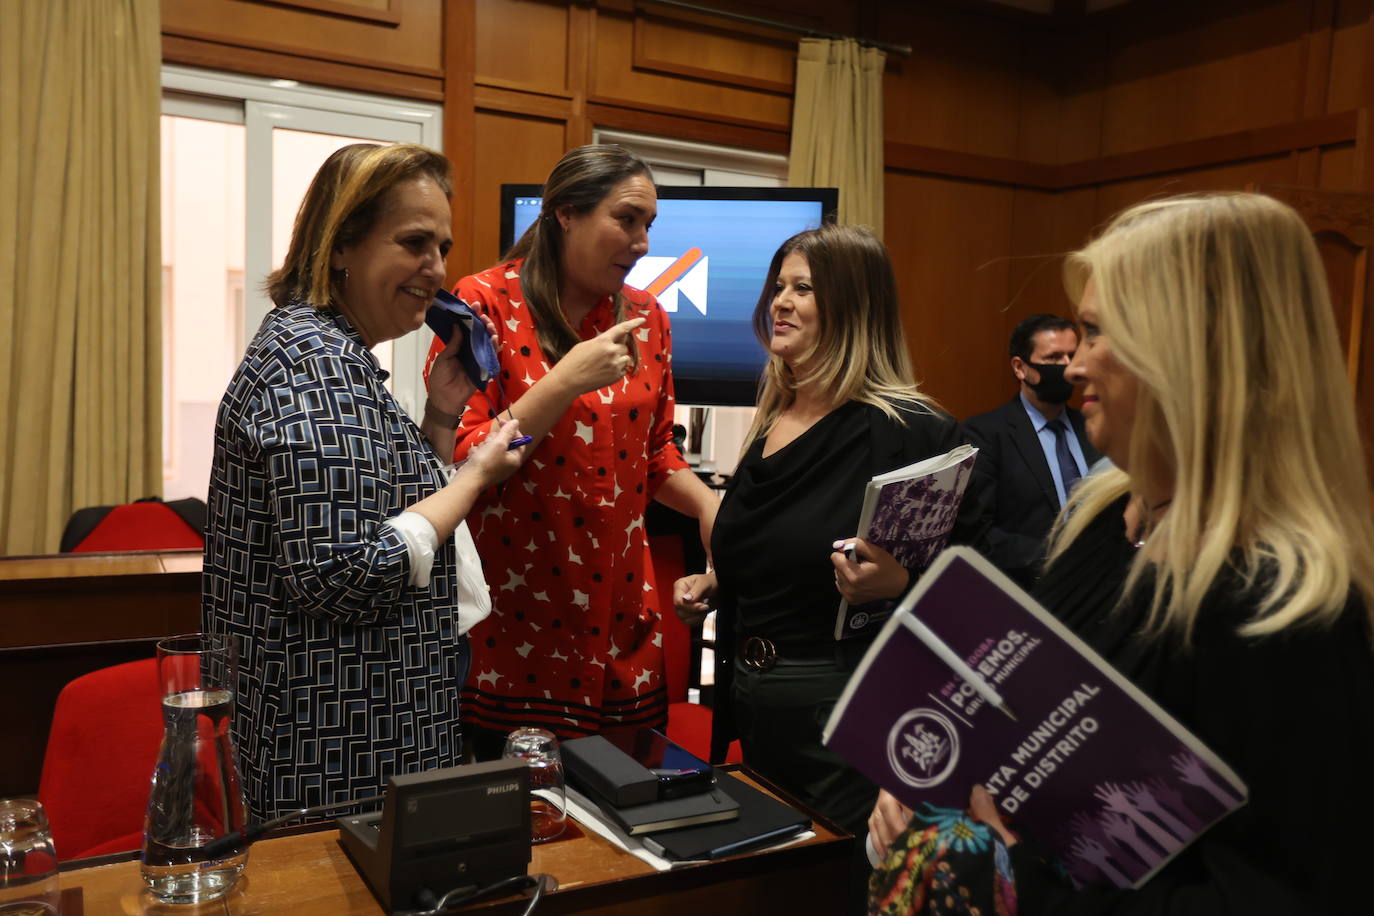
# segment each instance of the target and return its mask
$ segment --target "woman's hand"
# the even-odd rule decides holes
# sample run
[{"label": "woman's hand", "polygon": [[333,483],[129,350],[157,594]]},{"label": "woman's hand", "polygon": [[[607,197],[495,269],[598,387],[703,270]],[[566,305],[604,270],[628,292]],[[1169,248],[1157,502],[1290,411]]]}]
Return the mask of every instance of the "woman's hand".
[{"label": "woman's hand", "polygon": [[494,421],[496,425],[484,440],[470,451],[466,461],[459,470],[459,475],[468,475],[477,482],[479,489],[484,489],[504,480],[520,467],[525,457],[528,446],[523,446],[512,450],[508,448],[513,438],[519,435],[518,422],[514,420]]},{"label": "woman's hand", "polygon": [[633,365],[628,346],[628,336],[644,324],[647,319],[640,317],[622,322],[590,339],[578,343],[556,364],[550,375],[559,378],[568,389],[579,395],[605,387],[628,374]]},{"label": "woman's hand", "polygon": [[[468,401],[477,390],[457,356],[465,335],[457,331],[462,328],[461,323],[456,323],[454,333],[444,348],[432,361],[428,378],[428,398],[441,413],[460,417]],[[482,313],[479,317],[495,341],[496,327],[490,318]]]},{"label": "woman's hand", "polygon": [[1005,845],[1010,848],[1018,842],[1017,837],[1009,831],[1003,822],[997,809],[995,801],[982,784],[975,784],[971,792],[970,805],[969,810],[974,819],[985,823],[997,833]]},{"label": "woman's hand", "polygon": [[885,790],[881,790],[877,801],[868,821],[868,830],[871,844],[880,861],[885,858],[892,843],[907,827],[913,812]]},{"label": "woman's hand", "polygon": [[674,607],[681,621],[689,627],[696,627],[714,608],[713,600],[716,594],[718,586],[716,575],[711,572],[687,576],[679,579],[674,583],[673,595]]},{"label": "woman's hand", "polygon": [[[836,540],[831,559],[836,571],[836,586],[845,600],[853,605],[900,597],[909,585],[910,573],[883,548],[857,538],[849,542]],[[845,543],[853,543],[857,561],[849,561],[844,552]]]}]

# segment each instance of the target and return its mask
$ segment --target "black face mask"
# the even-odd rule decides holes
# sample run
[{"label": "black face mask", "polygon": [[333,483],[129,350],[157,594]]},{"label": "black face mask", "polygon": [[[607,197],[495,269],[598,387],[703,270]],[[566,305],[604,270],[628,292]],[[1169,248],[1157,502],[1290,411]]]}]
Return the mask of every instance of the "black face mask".
[{"label": "black face mask", "polygon": [[1037,383],[1026,382],[1040,400],[1049,404],[1062,404],[1067,402],[1072,395],[1074,385],[1063,376],[1068,366],[1057,363],[1037,363],[1027,360],[1025,364],[1039,373],[1040,379]]}]

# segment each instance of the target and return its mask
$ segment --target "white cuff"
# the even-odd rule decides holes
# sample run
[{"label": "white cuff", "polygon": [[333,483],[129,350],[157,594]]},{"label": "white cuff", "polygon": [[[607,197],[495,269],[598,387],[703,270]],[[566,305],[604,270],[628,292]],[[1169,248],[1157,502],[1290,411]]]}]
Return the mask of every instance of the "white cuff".
[{"label": "white cuff", "polygon": [[437,533],[428,519],[416,512],[407,511],[396,517],[386,520],[385,524],[391,526],[399,533],[406,545],[409,556],[410,566],[409,585],[428,588],[430,584],[431,574],[438,543]]}]

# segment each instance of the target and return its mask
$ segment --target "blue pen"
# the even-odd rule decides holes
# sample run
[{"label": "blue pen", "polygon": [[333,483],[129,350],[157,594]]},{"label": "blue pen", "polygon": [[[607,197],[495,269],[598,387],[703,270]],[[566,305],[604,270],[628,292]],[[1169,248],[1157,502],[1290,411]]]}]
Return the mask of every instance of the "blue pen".
[{"label": "blue pen", "polygon": [[522,435],[511,440],[510,444],[508,446],[508,450],[513,450],[533,442],[532,436],[526,435]]}]

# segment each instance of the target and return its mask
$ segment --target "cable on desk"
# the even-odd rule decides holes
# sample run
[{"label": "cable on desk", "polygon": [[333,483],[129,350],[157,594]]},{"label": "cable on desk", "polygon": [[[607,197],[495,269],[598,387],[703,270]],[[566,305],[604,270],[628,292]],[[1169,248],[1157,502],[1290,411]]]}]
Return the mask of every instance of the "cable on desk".
[{"label": "cable on desk", "polygon": [[553,880],[551,876],[540,874],[534,875],[518,875],[481,887],[460,886],[449,891],[439,898],[429,910],[418,910],[396,911],[392,916],[440,916],[450,908],[470,902],[480,897],[495,893],[534,887],[534,893],[522,916],[530,916],[542,896],[545,886]]}]

